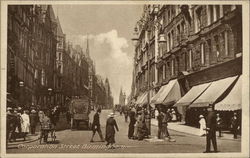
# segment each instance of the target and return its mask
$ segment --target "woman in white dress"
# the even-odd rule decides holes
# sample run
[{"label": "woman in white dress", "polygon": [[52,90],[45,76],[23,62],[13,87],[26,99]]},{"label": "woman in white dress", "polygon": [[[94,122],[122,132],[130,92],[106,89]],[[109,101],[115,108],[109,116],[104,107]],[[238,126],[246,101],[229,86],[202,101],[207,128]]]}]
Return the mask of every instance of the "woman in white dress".
[{"label": "woman in white dress", "polygon": [[205,119],[203,115],[200,115],[199,118],[200,118],[199,122],[200,126],[200,131],[199,135],[201,136],[205,136],[206,134],[206,123]]},{"label": "woman in white dress", "polygon": [[28,113],[28,111],[24,111],[24,112],[21,116],[21,128],[23,133],[25,133],[25,136],[28,132],[29,134],[30,123],[30,119]]}]

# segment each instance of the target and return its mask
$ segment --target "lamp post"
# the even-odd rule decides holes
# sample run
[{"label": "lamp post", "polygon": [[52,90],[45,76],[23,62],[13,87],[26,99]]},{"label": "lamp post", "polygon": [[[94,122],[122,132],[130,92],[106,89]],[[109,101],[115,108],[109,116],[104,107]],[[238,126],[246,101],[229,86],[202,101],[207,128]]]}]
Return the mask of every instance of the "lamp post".
[{"label": "lamp post", "polygon": [[24,105],[24,82],[22,81],[19,82],[20,90],[20,103],[23,107]]},{"label": "lamp post", "polygon": [[49,100],[49,108],[51,108],[51,98],[52,88],[48,88]]}]

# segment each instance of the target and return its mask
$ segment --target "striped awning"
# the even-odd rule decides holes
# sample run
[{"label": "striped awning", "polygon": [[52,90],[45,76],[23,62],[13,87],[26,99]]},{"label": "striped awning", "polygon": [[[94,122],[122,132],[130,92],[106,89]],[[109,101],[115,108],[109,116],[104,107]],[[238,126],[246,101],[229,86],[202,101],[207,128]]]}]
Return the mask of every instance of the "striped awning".
[{"label": "striped awning", "polygon": [[211,84],[211,82],[209,83],[207,83],[199,85],[192,87],[178,102],[173,106],[176,107],[183,106],[187,106],[189,105],[203,93]]},{"label": "striped awning", "polygon": [[173,104],[178,101],[181,97],[180,87],[178,82],[177,79],[173,79],[175,80],[172,80],[167,84],[161,87],[157,94],[151,99],[151,103],[154,104],[161,104],[166,105]]},{"label": "striped awning", "polygon": [[211,104],[215,103],[215,102],[232,84],[236,79],[238,77],[236,76],[232,77],[227,78],[212,82],[212,83],[205,92],[198,97],[189,107],[207,107]]},{"label": "striped awning", "polygon": [[230,92],[223,100],[216,104],[215,105],[215,110],[222,111],[232,111],[241,109],[242,105],[242,76],[240,76],[238,80]]}]

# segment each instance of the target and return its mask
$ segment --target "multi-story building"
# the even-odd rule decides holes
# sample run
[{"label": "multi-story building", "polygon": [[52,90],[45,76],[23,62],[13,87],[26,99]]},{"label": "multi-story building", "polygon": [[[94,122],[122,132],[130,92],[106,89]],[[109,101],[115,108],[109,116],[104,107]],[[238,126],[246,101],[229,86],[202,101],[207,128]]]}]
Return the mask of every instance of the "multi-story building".
[{"label": "multi-story building", "polygon": [[[208,83],[214,82],[234,76],[240,75],[242,71],[242,10],[240,5],[145,5],[142,18],[138,21],[136,30],[137,30],[138,41],[135,48],[134,77],[135,90],[134,99],[143,95],[143,93],[150,91],[151,104],[163,105],[163,107],[171,107],[193,87]],[[178,109],[178,110],[185,118],[186,114],[192,117],[186,121],[191,124],[197,124],[198,115],[202,113],[207,105],[203,104],[199,106],[189,106],[187,111]],[[214,100],[210,103],[214,105],[224,95],[223,92],[223,95],[216,97],[218,100]],[[229,82],[225,89],[229,86],[234,83]],[[163,95],[159,93],[166,93]]]},{"label": "multi-story building", "polygon": [[8,54],[7,52],[8,59],[8,71],[7,75],[8,81],[8,92],[12,96],[13,100],[16,100],[15,104],[30,107],[30,105],[38,104],[42,106],[49,103],[50,96],[48,96],[48,88],[53,86],[53,63],[53,58],[55,54],[56,42],[55,36],[56,30],[56,23],[54,23],[54,16],[52,6],[48,5],[8,5]]}]

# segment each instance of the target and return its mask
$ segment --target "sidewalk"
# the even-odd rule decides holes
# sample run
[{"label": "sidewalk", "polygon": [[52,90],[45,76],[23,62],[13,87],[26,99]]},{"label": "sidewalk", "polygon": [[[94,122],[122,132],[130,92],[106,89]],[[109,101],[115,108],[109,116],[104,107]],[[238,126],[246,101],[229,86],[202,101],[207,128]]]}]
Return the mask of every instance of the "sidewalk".
[{"label": "sidewalk", "polygon": [[28,134],[26,137],[26,138],[25,142],[23,138],[19,138],[15,140],[17,141],[11,142],[9,142],[7,146],[7,148],[15,148],[19,146],[17,145],[29,143],[31,142],[38,141],[40,135],[37,131],[35,135]]},{"label": "sidewalk", "polygon": [[[197,128],[185,125],[179,122],[172,122],[168,123],[168,129],[169,129],[180,132],[188,134],[193,135],[199,136],[199,128]],[[237,141],[241,141],[241,136],[238,135],[238,139],[234,139],[232,134],[227,131],[222,131],[222,137],[217,137],[217,139],[226,139]],[[158,126],[158,121],[155,119],[151,119],[151,124],[154,126]],[[218,133],[219,132],[215,133],[218,134]]]},{"label": "sidewalk", "polygon": [[[34,135],[28,134],[26,137],[26,138],[25,142],[23,138],[15,139],[17,140],[13,142],[9,142],[8,144],[8,148],[16,148],[19,146],[17,145],[29,143],[36,141],[38,141],[38,140],[40,136],[40,125],[38,124],[36,128],[36,134]],[[65,114],[61,114],[59,120],[59,122],[57,124],[56,131],[64,130],[70,128],[70,126],[67,122]]]}]

